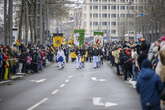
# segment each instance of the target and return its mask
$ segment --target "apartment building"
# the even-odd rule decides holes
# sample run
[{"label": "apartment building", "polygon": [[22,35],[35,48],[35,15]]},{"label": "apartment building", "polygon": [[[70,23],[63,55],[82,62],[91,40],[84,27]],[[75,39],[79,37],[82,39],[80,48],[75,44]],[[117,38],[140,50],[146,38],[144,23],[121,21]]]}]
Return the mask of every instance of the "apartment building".
[{"label": "apartment building", "polygon": [[95,32],[98,31],[103,32],[108,36],[109,36],[114,40],[120,39],[122,36],[130,31],[134,31],[135,17],[137,16],[138,11],[138,6],[139,0],[85,0],[83,5],[82,14],[82,23],[81,28],[83,28],[86,30],[86,34],[92,36],[94,31]]},{"label": "apartment building", "polygon": [[74,21],[75,23],[74,28],[76,29],[80,29],[81,27],[82,19],[81,21],[82,15],[82,6],[78,6],[74,8]]}]

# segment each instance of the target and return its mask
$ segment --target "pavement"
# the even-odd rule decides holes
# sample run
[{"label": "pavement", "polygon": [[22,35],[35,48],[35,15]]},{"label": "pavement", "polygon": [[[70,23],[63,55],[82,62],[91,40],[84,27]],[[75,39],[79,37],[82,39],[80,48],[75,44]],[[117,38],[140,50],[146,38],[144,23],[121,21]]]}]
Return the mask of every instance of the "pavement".
[{"label": "pavement", "polygon": [[[16,75],[12,75],[10,78],[10,80],[0,81],[0,85],[9,84],[14,80],[17,80],[22,79],[26,76],[30,74],[22,73],[16,73]],[[47,66],[45,67],[48,67],[52,65],[54,63],[50,62],[47,62]]]},{"label": "pavement", "polygon": [[58,70],[56,63],[43,70],[42,72],[31,75],[21,80],[12,81],[11,85],[6,85],[0,86],[0,110],[141,110],[140,104],[139,97],[134,88],[127,83],[123,81],[115,74],[113,70],[109,65],[105,63],[101,68],[97,69],[93,69],[91,63],[86,63],[85,68],[81,69],[75,69],[74,64],[66,64],[64,70]]}]

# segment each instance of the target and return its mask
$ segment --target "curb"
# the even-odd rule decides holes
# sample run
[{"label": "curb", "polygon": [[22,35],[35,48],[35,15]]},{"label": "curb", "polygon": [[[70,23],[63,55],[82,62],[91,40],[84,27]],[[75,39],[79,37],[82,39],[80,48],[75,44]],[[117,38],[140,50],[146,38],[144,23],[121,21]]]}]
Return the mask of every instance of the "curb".
[{"label": "curb", "polygon": [[[9,83],[14,80],[24,79],[23,78],[28,74],[24,73],[16,73],[16,75],[11,76],[10,80],[4,81],[0,81],[0,85],[8,84]],[[47,64],[45,69],[49,67],[55,63],[50,63],[48,64]]]},{"label": "curb", "polygon": [[10,83],[12,80],[9,80],[5,81],[1,81],[0,84],[1,85]]},{"label": "curb", "polygon": [[15,80],[20,79],[24,77],[23,75],[14,75],[16,76],[11,76],[11,80]]}]

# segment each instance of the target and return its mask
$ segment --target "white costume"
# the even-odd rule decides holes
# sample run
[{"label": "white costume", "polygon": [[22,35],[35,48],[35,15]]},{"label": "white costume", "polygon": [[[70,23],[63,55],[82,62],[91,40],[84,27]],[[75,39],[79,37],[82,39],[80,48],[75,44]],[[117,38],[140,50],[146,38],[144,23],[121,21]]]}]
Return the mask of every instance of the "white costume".
[{"label": "white costume", "polygon": [[[56,58],[57,58],[57,60],[59,68],[62,68],[63,63],[64,65],[65,60],[65,56],[64,51],[60,49],[61,50],[58,50]],[[63,61],[62,59],[63,57]]]}]

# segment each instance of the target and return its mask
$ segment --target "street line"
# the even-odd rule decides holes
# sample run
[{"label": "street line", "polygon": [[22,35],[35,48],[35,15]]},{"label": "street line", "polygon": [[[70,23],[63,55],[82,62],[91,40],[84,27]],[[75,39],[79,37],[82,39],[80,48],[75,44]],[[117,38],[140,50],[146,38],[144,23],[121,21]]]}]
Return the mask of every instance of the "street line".
[{"label": "street line", "polygon": [[48,98],[46,98],[42,99],[42,100],[31,107],[26,110],[33,110],[37,107],[42,104],[48,100]]},{"label": "street line", "polygon": [[97,80],[96,77],[91,77],[92,80],[96,81]]},{"label": "street line", "polygon": [[46,79],[43,79],[36,81],[36,83],[40,83],[46,81]]},{"label": "street line", "polygon": [[59,88],[63,88],[65,85],[65,84],[63,84],[59,86],[61,87]]},{"label": "street line", "polygon": [[100,82],[105,82],[107,80],[105,79],[99,79]]},{"label": "street line", "polygon": [[105,107],[117,106],[119,104],[108,102],[106,104],[105,102]]},{"label": "street line", "polygon": [[11,80],[6,80],[8,81],[1,81],[0,84],[3,84],[11,82]]},{"label": "street line", "polygon": [[101,97],[94,97],[93,100],[93,104],[96,106],[104,106],[104,103],[101,102]]},{"label": "street line", "polygon": [[95,77],[91,77],[91,80],[95,81],[104,82],[107,80],[105,79],[98,79]]},{"label": "street line", "polygon": [[66,83],[70,82],[68,81],[70,80],[65,80]]},{"label": "street line", "polygon": [[57,89],[55,90],[50,94],[54,95],[60,91]]}]

